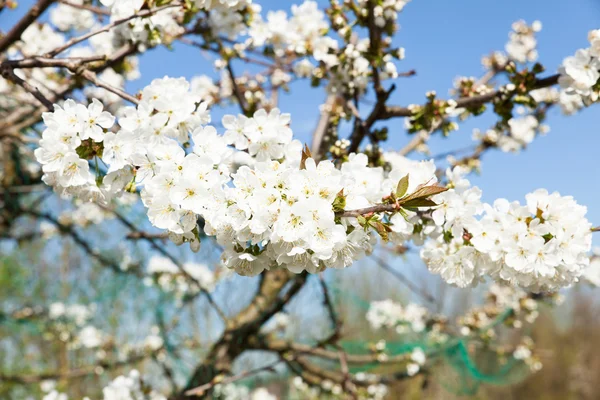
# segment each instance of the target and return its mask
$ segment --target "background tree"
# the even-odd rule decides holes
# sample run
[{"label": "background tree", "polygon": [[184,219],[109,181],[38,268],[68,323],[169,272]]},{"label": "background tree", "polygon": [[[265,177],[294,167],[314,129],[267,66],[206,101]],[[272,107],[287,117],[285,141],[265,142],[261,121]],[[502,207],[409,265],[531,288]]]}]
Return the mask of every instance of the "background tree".
[{"label": "background tree", "polygon": [[[543,122],[556,105],[568,116],[598,101],[600,32],[590,31],[589,46],[566,58],[555,74],[537,62],[536,35],[542,24],[514,22],[504,51],[485,56],[482,78],[457,78],[449,99],[427,91],[422,104],[393,105],[390,97],[402,80],[416,75],[414,70],[397,71],[405,51],[393,41],[406,1],[303,2],[284,12],[262,12],[260,5],[243,0],[148,1],[134,0],[92,2],[39,0],[0,36],[0,121],[2,197],[1,232],[6,242],[2,264],[3,306],[0,322],[3,335],[1,389],[6,397],[137,399],[188,398],[381,398],[407,392],[406,380],[426,386],[431,379],[457,394],[474,394],[481,383],[515,383],[543,365],[528,333],[544,308],[561,300],[556,292],[585,278],[597,285],[597,261],[591,253],[593,226],[585,217],[587,209],[572,198],[540,189],[530,192],[523,204],[502,199],[487,205],[466,177],[479,169],[482,156],[490,151],[519,152],[549,129]],[[139,54],[181,43],[211,55],[221,78],[158,78],[136,93],[125,92],[126,82],[140,77]],[[447,284],[466,290],[491,280],[482,303],[457,314],[442,305],[447,297],[413,281],[389,264],[395,256],[414,261],[417,256]],[[327,93],[309,146],[294,139],[288,110],[279,111],[279,97],[295,80]],[[454,137],[461,123],[481,115],[494,116],[490,129],[475,131],[471,146],[432,155],[427,144],[437,136]],[[385,152],[382,147],[402,117],[409,140],[403,148]],[[373,289],[367,286],[371,273],[352,272],[360,261],[382,270]],[[404,284],[420,304],[401,302],[396,284]],[[217,109],[239,110],[215,120]],[[0,11],[7,14],[17,3],[4,2]]]}]

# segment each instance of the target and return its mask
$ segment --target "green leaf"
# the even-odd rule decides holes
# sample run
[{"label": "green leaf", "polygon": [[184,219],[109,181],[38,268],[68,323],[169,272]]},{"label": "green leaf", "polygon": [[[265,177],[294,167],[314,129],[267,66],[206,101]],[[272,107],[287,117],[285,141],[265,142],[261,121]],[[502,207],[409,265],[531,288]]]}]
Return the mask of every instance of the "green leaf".
[{"label": "green leaf", "polygon": [[361,215],[360,215],[358,216],[357,217],[357,222],[363,227],[365,227],[367,224],[368,223],[366,218]]},{"label": "green leaf", "polygon": [[428,207],[434,207],[438,205],[438,204],[433,201],[429,199],[423,198],[416,198],[418,199],[413,199],[403,203],[402,206],[405,208],[409,208]]},{"label": "green leaf", "polygon": [[409,176],[407,173],[407,175],[400,179],[400,180],[397,186],[396,193],[397,198],[402,198],[406,193],[408,189],[409,183]]},{"label": "green leaf", "polygon": [[444,231],[443,236],[445,243],[450,243],[452,241],[453,237],[453,235],[451,231]]},{"label": "green leaf", "polygon": [[83,159],[90,160],[97,156],[102,158],[103,152],[103,142],[95,142],[91,139],[88,139],[81,142],[80,146],[76,148],[76,152],[79,157]]},{"label": "green leaf", "polygon": [[554,236],[550,233],[548,233],[542,236],[544,238],[545,242],[546,243],[554,238]]},{"label": "green leaf", "polygon": [[346,197],[343,192],[343,188],[337,195],[332,204],[334,212],[343,212],[346,206]]}]

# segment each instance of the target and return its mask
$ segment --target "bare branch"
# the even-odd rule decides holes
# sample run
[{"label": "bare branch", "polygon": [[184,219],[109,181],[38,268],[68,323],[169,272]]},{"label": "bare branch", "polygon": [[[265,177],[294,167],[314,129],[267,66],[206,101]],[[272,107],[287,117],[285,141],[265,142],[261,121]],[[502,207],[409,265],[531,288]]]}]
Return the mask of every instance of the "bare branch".
[{"label": "bare branch", "polygon": [[187,396],[201,396],[213,388],[216,384],[227,384],[235,382],[257,374],[262,372],[271,370],[281,363],[283,361],[279,360],[264,366],[243,372],[237,375],[228,377],[207,383],[196,388],[186,391],[185,394]]},{"label": "bare branch", "polygon": [[[222,320],[226,321],[227,317],[221,308],[216,303],[211,294],[203,287],[199,281],[188,273],[183,267],[182,263],[162,247],[156,243],[155,239],[148,236],[142,236],[141,238],[149,243],[153,249],[157,251],[174,263],[182,274],[188,279],[195,284],[198,289],[204,294],[210,304]],[[113,213],[119,221],[125,225],[131,232],[139,232],[135,225],[131,222],[123,215],[116,210],[103,207],[105,209]]]},{"label": "bare branch", "polygon": [[237,84],[235,75],[230,60],[228,60],[227,63],[226,68],[228,72],[232,84],[233,90],[235,96],[238,101],[240,109],[241,109],[243,114],[246,115],[248,114],[248,107],[241,91],[238,84]]},{"label": "bare branch", "polygon": [[110,85],[103,81],[97,78],[96,74],[89,70],[84,70],[81,72],[81,76],[82,76],[95,85],[103,88],[110,92],[115,94],[120,97],[134,104],[138,105],[139,101],[136,97],[132,96],[124,91],[120,89]]},{"label": "bare branch", "polygon": [[91,5],[85,4],[80,4],[76,3],[66,0],[57,0],[61,3],[77,9],[86,10],[90,11],[96,14],[103,16],[109,16],[111,15],[110,10],[106,9],[107,8],[96,7]]},{"label": "bare branch", "polygon": [[336,213],[336,216],[340,217],[344,217],[355,218],[364,215],[373,213],[388,212],[393,212],[398,211],[398,206],[394,204],[381,204],[365,208],[353,210],[348,210],[341,212]]},{"label": "bare branch", "polygon": [[319,161],[326,151],[324,147],[325,139],[330,122],[331,110],[333,108],[337,101],[338,96],[334,94],[329,94],[321,110],[321,114],[318,122],[313,134],[312,139],[311,152],[315,161]]},{"label": "bare branch", "polygon": [[436,301],[435,297],[423,289],[417,286],[408,279],[405,275],[391,267],[382,257],[374,256],[375,259],[380,267],[384,269],[410,289],[411,291],[419,296],[423,299],[430,303],[435,305]]},{"label": "bare branch", "polygon": [[181,7],[182,5],[178,3],[174,4],[169,4],[159,7],[140,11],[139,13],[114,21],[96,30],[87,33],[78,37],[73,38],[65,43],[65,44],[43,55],[48,58],[51,58],[59,54],[73,46],[88,39],[101,33],[106,32],[115,27],[125,23],[133,19],[147,17],[166,9],[177,7]]},{"label": "bare branch", "polygon": [[26,214],[45,220],[53,224],[63,234],[70,236],[76,244],[88,254],[92,258],[99,262],[103,266],[108,267],[118,273],[131,274],[141,278],[144,275],[137,269],[130,269],[124,270],[115,262],[107,258],[99,252],[93,249],[92,246],[79,235],[72,226],[63,224],[51,215],[33,210],[21,210]]},{"label": "bare branch", "polygon": [[37,87],[35,87],[16,75],[12,69],[8,68],[1,68],[1,75],[5,78],[11,81],[20,86],[25,90],[31,94],[50,111],[54,111],[53,103],[42,94]]},{"label": "bare branch", "polygon": [[339,318],[338,314],[335,310],[328,288],[322,273],[319,273],[319,280],[323,293],[324,299],[324,303],[328,311],[332,326],[333,330],[333,333],[328,341],[330,342],[339,338],[341,327],[342,329],[342,322]]},{"label": "bare branch", "polygon": [[150,357],[158,351],[158,349],[150,354],[143,354],[134,356],[126,360],[118,361],[111,363],[105,362],[101,362],[97,364],[81,367],[65,372],[42,373],[34,375],[4,375],[0,374],[0,382],[6,382],[20,384],[26,384],[37,383],[46,380],[66,380],[80,378],[97,374],[98,369],[110,370],[140,362]]},{"label": "bare branch", "polygon": [[285,269],[273,269],[262,274],[259,289],[250,304],[235,317],[227,321],[227,327],[219,340],[215,343],[202,363],[196,367],[180,398],[184,398],[186,392],[212,381],[216,376],[230,373],[234,360],[249,347],[250,342],[258,343],[258,333],[262,325],[276,313],[282,310],[283,308],[304,285],[307,277],[306,273],[296,275]]},{"label": "bare branch", "polygon": [[16,60],[8,60],[1,63],[0,66],[6,67],[23,69],[34,68],[46,68],[63,67],[71,69],[75,69],[83,64],[93,62],[104,61],[108,58],[104,55],[95,55],[97,56],[85,57],[78,57],[54,59],[55,58],[47,58],[39,56]]},{"label": "bare branch", "polygon": [[[462,98],[456,100],[456,108],[465,108],[478,106],[492,101],[504,91],[499,89],[482,95]],[[387,106],[378,119],[385,120],[396,117],[410,117],[415,113],[409,107],[391,106]],[[538,89],[552,86],[558,83],[559,74],[548,76],[548,77],[537,80],[532,89]]]}]

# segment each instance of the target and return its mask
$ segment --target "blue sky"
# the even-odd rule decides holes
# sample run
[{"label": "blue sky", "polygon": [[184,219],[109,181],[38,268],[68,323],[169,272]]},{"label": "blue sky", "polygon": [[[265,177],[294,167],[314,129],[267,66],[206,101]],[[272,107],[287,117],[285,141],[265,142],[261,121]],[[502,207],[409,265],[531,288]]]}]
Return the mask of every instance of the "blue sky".
[{"label": "blue sky", "polygon": [[[447,96],[455,76],[479,76],[484,72],[480,62],[482,55],[503,48],[512,22],[521,19],[531,22],[537,19],[543,23],[543,29],[538,36],[540,60],[547,68],[547,74],[553,74],[563,58],[574,53],[576,49],[587,46],[587,34],[589,30],[600,27],[600,1],[592,0],[495,0],[413,0],[398,17],[401,26],[394,43],[406,48],[406,59],[399,63],[400,72],[416,68],[417,76],[410,78],[402,78],[396,82],[397,88],[389,103],[403,105],[423,102],[425,91],[436,90],[439,96]],[[500,197],[523,201],[526,193],[542,187],[574,196],[580,203],[589,206],[588,218],[596,225],[600,225],[600,205],[597,200],[599,191],[596,187],[600,170],[599,158],[600,144],[598,107],[592,107],[572,117],[563,117],[557,109],[551,111],[547,122],[552,130],[547,136],[536,139],[525,152],[516,155],[492,151],[484,157],[482,176],[474,176],[471,181],[483,190],[485,202]],[[173,51],[158,49],[147,52],[141,58],[142,79],[128,84],[129,91],[136,91],[154,78],[166,75],[191,77],[201,74],[216,76],[209,58],[197,49],[176,43]],[[293,83],[291,93],[281,95],[280,108],[292,114],[292,127],[297,138],[303,141],[310,141],[310,134],[316,123],[318,108],[325,96],[322,90],[309,88],[306,82]],[[474,128],[487,129],[495,119],[488,115],[465,122],[449,139],[438,138],[431,143],[432,153],[436,154],[463,147],[471,143],[471,135]],[[403,127],[403,121],[399,119],[388,123],[391,139],[383,146],[387,150],[399,149],[410,140]],[[4,11],[0,16],[0,29],[7,30],[32,1],[22,0],[17,11]],[[257,2],[266,10],[282,8],[288,10],[294,2],[269,0]]]}]

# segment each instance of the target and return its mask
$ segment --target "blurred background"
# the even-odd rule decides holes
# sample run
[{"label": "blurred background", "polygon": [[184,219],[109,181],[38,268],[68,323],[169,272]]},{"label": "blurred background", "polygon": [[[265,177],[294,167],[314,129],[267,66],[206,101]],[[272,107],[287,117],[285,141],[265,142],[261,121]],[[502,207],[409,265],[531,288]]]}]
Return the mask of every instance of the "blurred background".
[{"label": "blurred background", "polygon": [[[412,0],[399,17],[400,29],[395,42],[406,49],[406,58],[399,65],[399,72],[416,69],[416,76],[399,79],[390,103],[404,105],[423,102],[425,91],[434,90],[444,98],[457,76],[482,76],[481,57],[504,48],[512,22],[522,19],[529,23],[539,19],[544,26],[538,37],[539,60],[552,75],[565,57],[586,46],[588,30],[600,28],[600,2],[593,0],[495,0]],[[175,295],[154,290],[154,283],[94,266],[72,241],[53,237],[47,240],[0,241],[0,311],[58,302],[95,305],[92,320],[117,342],[138,342],[149,336],[160,322],[172,318],[177,308]],[[534,340],[543,364],[542,370],[534,374],[522,369],[509,375],[468,376],[469,383],[456,381],[456,374],[442,367],[430,377],[419,377],[391,389],[390,399],[449,399],[464,396],[480,399],[600,399],[600,327],[598,291],[583,284],[562,293],[564,300],[558,307],[541,309],[538,320],[524,332]],[[471,182],[482,189],[484,201],[490,202],[499,197],[522,201],[526,193],[542,188],[574,196],[579,203],[589,206],[588,219],[596,225],[600,223],[598,192],[600,137],[598,130],[600,115],[594,106],[568,118],[553,108],[546,122],[552,128],[546,136],[538,138],[521,154],[490,152],[483,157],[481,174],[470,177]],[[366,343],[381,339],[381,332],[372,331],[364,318],[370,302],[390,298],[404,303],[415,302],[452,318],[481,303],[486,286],[470,290],[453,289],[428,272],[416,253],[410,252],[398,257],[382,252],[377,255],[419,289],[415,292],[394,277],[374,258],[365,259],[346,270],[325,272],[348,339]],[[0,399],[25,399],[31,392],[1,378],[15,371],[30,372],[65,369],[65,365],[84,365],[95,356],[83,350],[70,352],[57,341],[47,341],[47,332],[34,322],[15,322],[0,315]],[[170,49],[156,48],[140,56],[141,79],[128,83],[127,92],[134,93],[148,84],[154,78],[166,76],[190,78],[204,74],[217,78],[211,55],[177,42]],[[172,340],[180,346],[190,335],[195,343],[207,345],[169,354],[171,369],[185,376],[223,327],[217,315],[208,308],[205,299],[199,298],[181,314],[179,327]],[[101,224],[77,228],[92,247],[123,263],[126,256],[145,265],[156,252],[146,243],[122,240],[126,232],[121,222],[110,217]],[[291,317],[288,334],[301,339],[317,336],[329,327],[317,279],[311,280],[285,311]],[[292,114],[292,128],[297,139],[309,143],[319,114],[318,107],[325,99],[323,90],[309,88],[305,82],[292,82],[289,93],[280,97],[280,110]],[[214,290],[214,297],[227,313],[234,313],[247,305],[258,280],[236,276],[225,279]],[[448,140],[437,136],[430,142],[432,156],[470,145],[473,128],[485,130],[493,123],[493,116],[486,115],[466,121]],[[205,264],[214,270],[219,258],[219,250],[206,241],[198,254],[167,244],[166,248],[180,260]],[[100,399],[98,376],[85,376],[71,384],[71,393]],[[409,140],[401,119],[390,124],[390,139],[384,146],[386,150],[400,149]],[[33,2],[22,0],[16,10],[0,13],[0,29],[6,31]],[[129,220],[142,229],[148,229],[144,210],[137,204],[125,210]],[[264,10],[290,8],[292,1],[259,1]],[[51,202],[53,214],[72,213],[73,207],[69,202]],[[224,108],[212,112],[213,123],[219,127],[221,116],[237,110]],[[285,382],[262,381],[276,393],[282,393]],[[241,360],[238,369],[255,365],[260,354]],[[161,367],[149,360],[137,366],[145,373]],[[418,292],[425,292],[435,300],[425,303]],[[26,234],[31,226],[24,220],[21,231]]]}]

